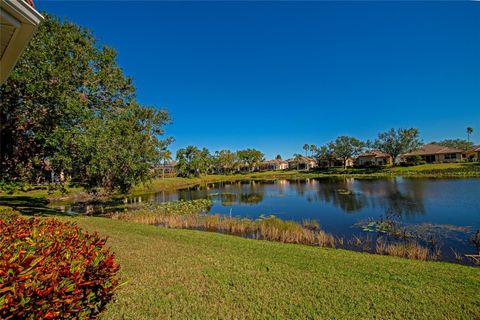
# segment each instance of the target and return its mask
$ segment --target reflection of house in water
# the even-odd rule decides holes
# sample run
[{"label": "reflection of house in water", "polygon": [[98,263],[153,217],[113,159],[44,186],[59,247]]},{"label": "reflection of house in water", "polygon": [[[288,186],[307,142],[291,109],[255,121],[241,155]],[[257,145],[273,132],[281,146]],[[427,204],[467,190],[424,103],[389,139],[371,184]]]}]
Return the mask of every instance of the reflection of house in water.
[{"label": "reflection of house in water", "polygon": [[383,207],[387,215],[406,216],[421,214],[425,214],[424,200],[424,182],[418,179],[412,180],[397,177],[390,179],[362,180],[357,180],[357,189],[365,195],[367,196],[373,207],[378,206]]},{"label": "reflection of house in water", "polygon": [[221,206],[231,206],[237,203],[238,199],[238,198],[237,194],[231,193],[223,193],[219,194]]},{"label": "reflection of house in water", "polygon": [[364,208],[367,202],[365,195],[352,192],[354,181],[351,177],[346,179],[324,179],[319,185],[316,193],[317,201],[321,200],[332,204],[340,208],[344,211],[350,213],[358,211]]},{"label": "reflection of house in water", "polygon": [[239,202],[243,204],[257,204],[263,201],[263,193],[255,192],[251,192],[249,193],[241,193],[239,198]]},{"label": "reflection of house in water", "polygon": [[320,184],[317,194],[319,199],[333,204],[339,207],[346,212],[353,212],[361,210],[367,207],[379,207],[384,208],[385,214],[398,216],[407,215],[425,214],[425,210],[423,202],[423,184],[419,181],[415,180],[411,183],[400,178],[386,179],[377,179],[373,180],[365,179],[345,178],[347,179],[327,180],[325,184]]}]

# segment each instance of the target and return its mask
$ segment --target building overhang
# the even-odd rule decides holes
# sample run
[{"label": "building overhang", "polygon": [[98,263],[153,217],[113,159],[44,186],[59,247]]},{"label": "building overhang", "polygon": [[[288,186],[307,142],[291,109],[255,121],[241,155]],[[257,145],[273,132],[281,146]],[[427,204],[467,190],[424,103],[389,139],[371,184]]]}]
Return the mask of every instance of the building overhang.
[{"label": "building overhang", "polygon": [[26,47],[38,26],[44,17],[34,9],[32,5],[22,0],[0,0],[0,84],[3,84],[7,79],[19,58]]}]

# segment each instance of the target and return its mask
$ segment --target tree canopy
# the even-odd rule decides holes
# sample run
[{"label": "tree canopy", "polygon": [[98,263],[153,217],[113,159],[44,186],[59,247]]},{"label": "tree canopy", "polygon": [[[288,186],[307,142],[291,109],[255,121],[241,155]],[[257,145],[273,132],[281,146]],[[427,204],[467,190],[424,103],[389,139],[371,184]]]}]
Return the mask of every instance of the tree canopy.
[{"label": "tree canopy", "polygon": [[264,160],[264,155],[261,151],[254,149],[244,149],[246,150],[241,150],[237,151],[237,153],[238,157],[242,164],[246,167],[251,171],[255,168],[254,167]]},{"label": "tree canopy", "polygon": [[416,149],[422,145],[422,143],[419,138],[419,133],[418,129],[414,128],[404,129],[400,128],[396,130],[392,128],[388,131],[384,132],[378,134],[378,137],[372,144],[373,147],[381,151],[390,155],[395,163],[395,159],[401,154],[407,153]]},{"label": "tree canopy", "polygon": [[72,181],[92,191],[101,187],[110,192],[116,191],[127,192],[132,185],[149,179],[151,167],[159,162],[159,152],[170,140],[160,140],[164,125],[169,122],[168,112],[139,104],[136,100],[135,89],[131,78],[126,77],[117,63],[115,50],[106,46],[100,47],[90,31],[67,21],[62,21],[50,15],[46,15],[45,20],[40,26],[7,82],[0,87],[0,163],[3,179],[39,183],[49,181],[52,174],[63,177],[70,177]]},{"label": "tree canopy", "polygon": [[345,169],[346,168],[348,159],[360,154],[365,146],[363,142],[353,137],[345,136],[341,136],[336,138],[336,140],[330,143],[328,149],[330,149],[335,157],[341,158],[344,164]]},{"label": "tree canopy", "polygon": [[212,172],[213,166],[213,159],[209,152],[207,148],[200,149],[194,146],[188,146],[185,148],[179,149],[176,154],[177,163],[176,168],[179,175],[185,177],[198,176]]}]

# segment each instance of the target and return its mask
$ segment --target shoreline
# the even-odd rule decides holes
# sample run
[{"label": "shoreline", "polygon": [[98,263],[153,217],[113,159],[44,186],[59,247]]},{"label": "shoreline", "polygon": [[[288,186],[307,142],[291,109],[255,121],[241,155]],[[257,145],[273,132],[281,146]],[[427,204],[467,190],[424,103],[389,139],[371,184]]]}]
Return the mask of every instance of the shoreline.
[{"label": "shoreline", "polygon": [[165,191],[173,191],[184,188],[212,183],[235,181],[264,180],[322,178],[337,178],[375,179],[401,177],[408,178],[425,178],[429,179],[444,178],[480,178],[480,163],[443,163],[441,164],[431,164],[408,167],[393,167],[373,169],[361,169],[353,168],[344,170],[338,168],[325,170],[309,171],[277,171],[255,172],[242,174],[222,175],[210,175],[186,178],[182,177],[175,177],[155,178],[151,182],[136,186],[126,195],[118,194],[90,194],[77,187],[73,188],[67,187],[67,193],[63,194],[57,190],[50,193],[45,189],[38,189],[24,192],[22,191],[17,191],[11,194],[4,192],[0,192],[0,197],[23,197],[44,198],[51,202],[61,203],[65,202],[102,200],[141,195]]}]

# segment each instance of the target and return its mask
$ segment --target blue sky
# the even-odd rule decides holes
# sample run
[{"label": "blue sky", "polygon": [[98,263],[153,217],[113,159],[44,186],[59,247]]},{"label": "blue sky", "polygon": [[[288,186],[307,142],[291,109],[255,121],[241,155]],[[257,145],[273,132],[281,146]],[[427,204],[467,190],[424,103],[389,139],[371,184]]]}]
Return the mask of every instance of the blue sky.
[{"label": "blue sky", "polygon": [[374,138],[378,132],[393,127],[418,127],[425,142],[447,138],[466,138],[466,126],[475,128],[472,139],[480,143],[480,2],[405,3],[397,2],[302,2],[134,2],[118,1],[58,2],[37,0],[36,7],[92,29],[99,42],[118,49],[118,60],[125,73],[133,77],[140,103],[168,108],[174,122],[165,129],[176,138],[172,151],[190,144],[207,147],[212,151],[222,149],[259,148],[270,158],[279,153],[285,158],[302,151],[303,143],[322,145],[340,135],[351,135],[361,139]]}]

